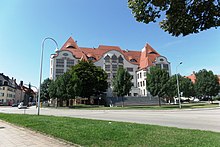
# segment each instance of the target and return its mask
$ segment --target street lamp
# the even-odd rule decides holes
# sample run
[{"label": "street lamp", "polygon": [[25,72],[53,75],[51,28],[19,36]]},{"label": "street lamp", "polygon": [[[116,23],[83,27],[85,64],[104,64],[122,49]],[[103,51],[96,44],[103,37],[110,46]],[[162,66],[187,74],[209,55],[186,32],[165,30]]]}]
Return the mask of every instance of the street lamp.
[{"label": "street lamp", "polygon": [[44,39],[42,43],[41,57],[40,64],[40,78],[39,85],[40,83],[39,87],[38,100],[38,113],[37,113],[39,116],[40,112],[40,94],[41,90],[40,87],[42,79],[42,70],[43,58],[44,44],[46,40],[51,40],[55,43],[57,48],[55,49],[58,50],[58,45],[56,41],[52,38],[50,37],[48,37]]},{"label": "street lamp", "polygon": [[178,66],[179,66],[183,63],[181,61],[176,67],[176,73],[177,85],[177,89],[179,102],[179,107],[181,110],[181,103],[180,96],[179,83],[177,70]]}]

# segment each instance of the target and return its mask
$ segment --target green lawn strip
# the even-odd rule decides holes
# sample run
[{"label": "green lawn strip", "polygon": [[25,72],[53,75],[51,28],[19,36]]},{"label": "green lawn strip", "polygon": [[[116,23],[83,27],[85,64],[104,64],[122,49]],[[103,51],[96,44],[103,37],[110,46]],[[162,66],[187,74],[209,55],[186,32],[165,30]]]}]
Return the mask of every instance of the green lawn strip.
[{"label": "green lawn strip", "polygon": [[213,132],[207,131],[193,130],[181,129],[170,127],[165,127],[153,125],[148,125],[131,123],[115,122],[104,121],[84,119],[64,117],[46,116],[27,115],[9,114],[4,114],[0,113],[0,119],[1,119],[14,124],[25,127],[59,138],[66,140],[70,142],[84,146],[112,146],[110,147],[119,146],[145,146],[152,147],[168,146],[166,147],[175,146],[186,146],[190,147],[201,146],[207,146],[214,147],[220,146],[220,133]]}]

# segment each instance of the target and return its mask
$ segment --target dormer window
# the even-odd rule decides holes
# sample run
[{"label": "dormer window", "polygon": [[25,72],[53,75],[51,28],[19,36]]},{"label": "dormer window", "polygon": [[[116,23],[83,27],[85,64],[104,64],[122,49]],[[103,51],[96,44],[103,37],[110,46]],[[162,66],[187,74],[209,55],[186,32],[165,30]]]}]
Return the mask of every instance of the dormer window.
[{"label": "dormer window", "polygon": [[118,56],[114,55],[112,57],[112,63],[117,63],[117,57]]},{"label": "dormer window", "polygon": [[121,54],[118,59],[119,64],[120,63],[123,63],[123,57],[122,59]]},{"label": "dormer window", "polygon": [[97,59],[93,57],[88,57],[88,60],[93,61]]},{"label": "dormer window", "polygon": [[149,54],[156,54],[158,53],[151,51],[153,52],[149,52]]},{"label": "dormer window", "polygon": [[68,48],[76,48],[74,46],[70,45],[68,46],[66,47]]},{"label": "dormer window", "polygon": [[104,59],[106,63],[110,63],[110,58],[108,54]]},{"label": "dormer window", "polygon": [[130,62],[136,62],[138,61],[134,59],[130,59]]}]

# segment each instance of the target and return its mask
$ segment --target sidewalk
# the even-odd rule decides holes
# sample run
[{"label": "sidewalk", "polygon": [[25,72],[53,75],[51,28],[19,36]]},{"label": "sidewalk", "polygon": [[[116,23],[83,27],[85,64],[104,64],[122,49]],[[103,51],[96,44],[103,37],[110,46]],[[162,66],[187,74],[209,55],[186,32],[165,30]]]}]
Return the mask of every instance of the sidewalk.
[{"label": "sidewalk", "polygon": [[23,128],[10,124],[1,120],[0,121],[0,137],[1,135],[0,143],[0,147],[41,147],[49,147],[47,146],[56,147],[72,147],[72,145],[66,143],[47,136],[45,136],[39,133]]}]

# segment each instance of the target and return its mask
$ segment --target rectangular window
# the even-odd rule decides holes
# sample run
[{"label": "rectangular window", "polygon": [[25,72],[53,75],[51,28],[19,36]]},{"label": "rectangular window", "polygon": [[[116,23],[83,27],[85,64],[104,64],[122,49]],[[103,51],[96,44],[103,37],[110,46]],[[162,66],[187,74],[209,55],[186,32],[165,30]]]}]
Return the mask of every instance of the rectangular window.
[{"label": "rectangular window", "polygon": [[116,65],[112,65],[112,71],[117,71],[118,66]]},{"label": "rectangular window", "polygon": [[146,77],[147,73],[148,72],[144,72],[144,77]]},{"label": "rectangular window", "polygon": [[4,93],[0,93],[0,96],[3,97],[4,95]]},{"label": "rectangular window", "polygon": [[56,59],[56,67],[64,67],[64,60],[62,59]]},{"label": "rectangular window", "polygon": [[128,67],[127,70],[129,72],[133,72],[133,68]]},{"label": "rectangular window", "polygon": [[163,64],[163,69],[168,70],[169,70],[168,64]]},{"label": "rectangular window", "polygon": [[160,64],[156,64],[156,68],[157,67],[161,69],[161,65]]},{"label": "rectangular window", "polygon": [[140,78],[142,78],[142,73],[140,73]]},{"label": "rectangular window", "polygon": [[110,65],[105,65],[105,71],[110,71]]},{"label": "rectangular window", "polygon": [[143,81],[143,86],[145,86],[145,81]]},{"label": "rectangular window", "polygon": [[56,69],[56,74],[59,75],[63,74],[64,72],[64,70],[62,69]]},{"label": "rectangular window", "polygon": [[70,67],[74,66],[74,60],[72,59],[68,59],[67,62],[67,67]]}]

